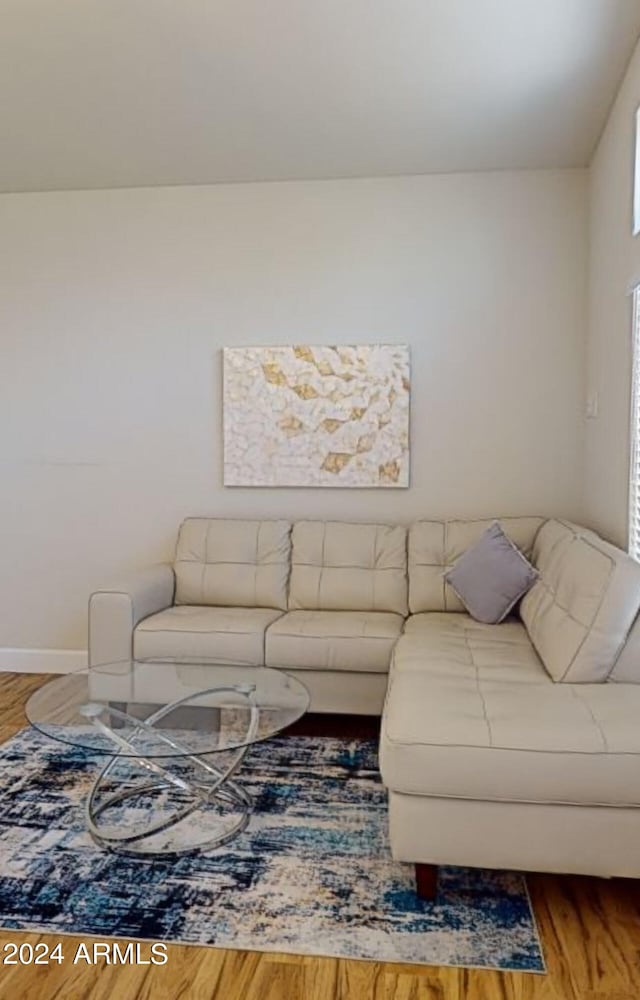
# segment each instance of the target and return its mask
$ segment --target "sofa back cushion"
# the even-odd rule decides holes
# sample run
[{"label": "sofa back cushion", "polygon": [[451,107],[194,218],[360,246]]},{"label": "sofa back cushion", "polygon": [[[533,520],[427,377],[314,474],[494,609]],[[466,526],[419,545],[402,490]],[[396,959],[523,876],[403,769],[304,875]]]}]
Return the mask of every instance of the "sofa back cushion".
[{"label": "sofa back cushion", "polygon": [[444,575],[469,548],[475,545],[495,520],[499,520],[500,525],[507,536],[530,561],[535,537],[544,522],[542,518],[524,516],[467,520],[427,520],[415,522],[409,530],[408,547],[409,587],[409,609],[411,613],[452,611],[459,612],[466,610],[452,587],[445,580]]},{"label": "sofa back cushion", "polygon": [[607,680],[614,683],[631,683],[640,684],[640,612],[634,622],[629,632],[625,643]]},{"label": "sofa back cushion", "polygon": [[640,565],[623,552],[601,539],[593,532],[560,520],[548,520],[539,532],[533,547],[532,560],[539,572],[539,578],[520,605],[520,613],[531,640],[548,672],[556,682],[590,683],[606,681],[611,674],[640,607]]},{"label": "sofa back cushion", "polygon": [[274,608],[286,610],[291,543],[289,522],[270,520],[260,521],[206,518],[189,518],[183,522],[179,532],[174,569],[176,578],[175,604]]},{"label": "sofa back cushion", "polygon": [[407,611],[407,573],[406,528],[394,525],[312,521],[300,521],[293,525],[292,564],[289,601],[290,609],[370,611],[394,612],[405,615]]}]

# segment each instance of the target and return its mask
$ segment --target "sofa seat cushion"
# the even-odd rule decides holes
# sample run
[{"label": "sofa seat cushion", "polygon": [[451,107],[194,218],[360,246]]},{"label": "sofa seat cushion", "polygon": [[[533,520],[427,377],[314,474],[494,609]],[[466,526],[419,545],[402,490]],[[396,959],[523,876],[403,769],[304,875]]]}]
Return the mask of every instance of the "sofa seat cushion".
[{"label": "sofa seat cushion", "polygon": [[192,606],[181,605],[173,607],[144,619],[134,631],[133,646],[134,656],[139,659],[172,658],[196,660],[200,659],[220,663],[252,665],[264,665],[265,632],[268,626],[280,616],[281,612],[271,609]]},{"label": "sofa seat cushion", "polygon": [[411,617],[395,648],[382,724],[380,758],[383,780],[389,788],[398,793],[483,800],[600,805],[640,806],[640,685],[600,684],[558,685],[548,676],[521,623],[515,620],[499,625],[481,625],[465,614],[430,613]]},{"label": "sofa seat cushion", "polygon": [[377,673],[388,672],[393,647],[402,631],[404,620],[400,614],[377,612],[324,611],[298,611],[288,612],[268,629],[266,640],[266,664],[273,667],[354,671]]}]

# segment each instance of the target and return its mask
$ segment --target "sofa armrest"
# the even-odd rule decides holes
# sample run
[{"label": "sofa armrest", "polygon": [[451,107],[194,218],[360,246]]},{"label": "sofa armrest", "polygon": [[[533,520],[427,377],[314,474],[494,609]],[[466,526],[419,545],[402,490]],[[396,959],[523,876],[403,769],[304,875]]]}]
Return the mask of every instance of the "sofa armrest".
[{"label": "sofa armrest", "polygon": [[174,571],[171,565],[160,564],[137,573],[121,584],[103,588],[91,594],[89,602],[88,666],[130,659],[132,654],[133,631],[141,620],[172,605],[175,587]]}]

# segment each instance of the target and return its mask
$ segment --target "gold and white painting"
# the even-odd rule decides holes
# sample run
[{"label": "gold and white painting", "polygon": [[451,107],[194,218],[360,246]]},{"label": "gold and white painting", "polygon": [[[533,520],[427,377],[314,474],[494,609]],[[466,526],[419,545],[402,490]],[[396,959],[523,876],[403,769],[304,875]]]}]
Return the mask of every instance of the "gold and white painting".
[{"label": "gold and white painting", "polygon": [[410,373],[409,348],[404,345],[383,345],[250,347],[224,349],[223,353],[224,447],[224,485],[229,486],[379,487],[398,488],[409,486],[409,423]]}]

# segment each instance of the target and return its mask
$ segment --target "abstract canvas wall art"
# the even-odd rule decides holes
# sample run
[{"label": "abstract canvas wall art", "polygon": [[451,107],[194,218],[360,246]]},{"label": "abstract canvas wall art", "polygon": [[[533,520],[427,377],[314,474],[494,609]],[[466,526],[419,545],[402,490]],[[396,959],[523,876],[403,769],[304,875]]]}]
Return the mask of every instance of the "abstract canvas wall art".
[{"label": "abstract canvas wall art", "polygon": [[404,345],[242,347],[223,350],[224,485],[228,486],[389,487],[407,487],[409,483],[409,422],[410,376],[409,349]]}]

